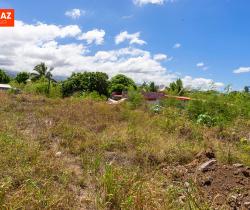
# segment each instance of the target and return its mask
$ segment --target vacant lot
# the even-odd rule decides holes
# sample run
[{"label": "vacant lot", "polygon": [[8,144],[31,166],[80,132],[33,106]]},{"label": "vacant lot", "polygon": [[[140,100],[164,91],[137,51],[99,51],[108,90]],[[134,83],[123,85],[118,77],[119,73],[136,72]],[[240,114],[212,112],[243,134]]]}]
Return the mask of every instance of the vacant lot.
[{"label": "vacant lot", "polygon": [[[50,99],[38,96],[24,95],[11,95],[0,92],[0,203],[1,209],[167,209],[248,209],[250,200],[250,145],[249,140],[250,120],[239,116],[226,125],[209,127],[197,123],[192,120],[186,111],[172,107],[165,108],[159,113],[154,113],[145,106],[132,110],[125,104],[114,106],[105,103],[88,100],[72,99]],[[200,168],[206,161],[211,161],[205,168]]]}]

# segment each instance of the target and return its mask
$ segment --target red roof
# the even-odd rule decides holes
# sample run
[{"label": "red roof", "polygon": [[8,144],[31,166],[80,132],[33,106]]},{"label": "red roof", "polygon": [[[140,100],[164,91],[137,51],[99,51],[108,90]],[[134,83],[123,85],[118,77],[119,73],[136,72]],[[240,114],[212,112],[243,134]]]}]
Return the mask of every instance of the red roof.
[{"label": "red roof", "polygon": [[145,99],[148,100],[156,100],[165,98],[165,93],[159,92],[147,92],[143,93]]}]

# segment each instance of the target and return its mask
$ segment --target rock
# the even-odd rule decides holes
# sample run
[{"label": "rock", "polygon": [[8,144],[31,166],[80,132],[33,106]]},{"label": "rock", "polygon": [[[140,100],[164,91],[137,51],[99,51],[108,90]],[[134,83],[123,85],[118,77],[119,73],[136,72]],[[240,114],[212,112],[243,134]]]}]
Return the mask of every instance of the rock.
[{"label": "rock", "polygon": [[184,185],[187,189],[188,188],[190,187],[190,183],[189,182],[185,182]]},{"label": "rock", "polygon": [[209,176],[210,177],[207,177],[201,181],[202,186],[210,186],[212,184],[213,178]]},{"label": "rock", "polygon": [[250,172],[247,170],[242,170],[242,174],[246,177],[250,177]]},{"label": "rock", "polygon": [[62,152],[58,152],[54,155],[57,157],[61,157],[62,156]]},{"label": "rock", "polygon": [[202,164],[198,169],[200,171],[204,172],[209,170],[211,166],[215,164],[217,162],[216,159],[212,159]]},{"label": "rock", "polygon": [[235,176],[236,175],[239,175],[240,171],[239,169],[233,172]]},{"label": "rock", "polygon": [[250,202],[245,202],[244,205],[247,209],[250,209]]},{"label": "rock", "polygon": [[235,166],[233,167],[240,168],[244,166],[245,165],[238,163],[232,165]]},{"label": "rock", "polygon": [[215,155],[213,151],[211,150],[207,150],[205,153],[206,157],[210,159],[214,159],[215,157]]}]

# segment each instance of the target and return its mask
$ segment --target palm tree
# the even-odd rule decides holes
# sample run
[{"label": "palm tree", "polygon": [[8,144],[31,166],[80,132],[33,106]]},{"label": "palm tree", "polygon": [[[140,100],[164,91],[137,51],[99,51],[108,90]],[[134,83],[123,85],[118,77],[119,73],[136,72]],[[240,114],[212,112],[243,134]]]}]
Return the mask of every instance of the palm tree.
[{"label": "palm tree", "polygon": [[37,65],[36,65],[33,70],[35,72],[31,73],[31,79],[34,81],[36,81],[42,78],[42,77],[46,77],[44,78],[48,79],[48,95],[50,91],[50,86],[51,80],[56,81],[51,77],[53,77],[52,72],[55,69],[52,67],[48,69],[48,67],[44,64],[46,63],[41,63]]}]

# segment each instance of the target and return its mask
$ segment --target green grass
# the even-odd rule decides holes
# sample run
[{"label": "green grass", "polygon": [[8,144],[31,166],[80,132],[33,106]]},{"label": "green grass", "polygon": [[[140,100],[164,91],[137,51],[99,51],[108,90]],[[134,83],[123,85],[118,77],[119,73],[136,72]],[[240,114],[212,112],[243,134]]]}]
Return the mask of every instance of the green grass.
[{"label": "green grass", "polygon": [[[190,118],[188,110],[172,106],[163,107],[159,114],[151,112],[145,104],[137,108],[124,104],[117,106],[110,106],[104,102],[87,99],[70,98],[64,99],[49,99],[41,96],[25,95],[11,95],[0,93],[0,172],[0,206],[4,209],[79,209],[81,202],[76,192],[72,191],[72,185],[91,195],[84,201],[92,203],[93,209],[209,209],[209,202],[200,196],[197,186],[192,186],[188,191],[182,183],[175,185],[162,173],[161,166],[165,165],[172,166],[188,164],[194,160],[196,154],[209,148],[215,151],[218,161],[224,164],[242,163],[250,167],[248,132],[250,125],[248,117],[239,116],[224,124],[210,127],[196,123],[194,119]],[[75,163],[71,164],[71,160],[77,160],[79,175],[75,176],[71,169]],[[63,158],[55,158],[55,151],[62,151]],[[183,193],[185,197],[183,203],[175,204]]]}]

